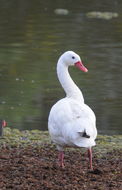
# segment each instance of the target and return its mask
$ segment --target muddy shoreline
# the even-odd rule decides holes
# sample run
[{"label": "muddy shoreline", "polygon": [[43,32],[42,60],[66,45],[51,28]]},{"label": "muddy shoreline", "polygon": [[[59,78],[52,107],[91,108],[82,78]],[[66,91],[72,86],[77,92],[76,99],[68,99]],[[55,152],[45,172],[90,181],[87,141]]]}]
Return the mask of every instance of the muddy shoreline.
[{"label": "muddy shoreline", "polygon": [[47,130],[46,132],[36,130],[28,131],[21,131],[14,129],[6,128],[4,131],[4,136],[0,140],[0,190],[7,190],[5,189],[14,190],[63,190],[61,189],[68,190],[86,190],[90,189],[105,190],[120,190],[122,187],[122,176],[121,178],[122,168],[121,164],[122,162],[122,135],[114,136],[105,136],[99,135],[96,142],[97,146],[93,148],[93,162],[94,170],[90,171],[88,168],[88,161],[85,149],[65,149],[65,168],[63,169],[60,168],[57,163],[57,151],[54,145],[51,144]]}]

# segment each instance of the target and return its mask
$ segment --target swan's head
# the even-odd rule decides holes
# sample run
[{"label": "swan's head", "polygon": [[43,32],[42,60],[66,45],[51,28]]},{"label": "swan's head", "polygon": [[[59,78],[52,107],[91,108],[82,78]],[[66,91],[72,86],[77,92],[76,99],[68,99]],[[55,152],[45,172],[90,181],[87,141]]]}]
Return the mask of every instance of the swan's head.
[{"label": "swan's head", "polygon": [[62,55],[61,55],[60,59],[63,61],[61,62],[67,66],[75,66],[79,68],[81,70],[85,72],[89,71],[88,70],[83,64],[81,60],[79,55],[72,51],[68,51],[66,52]]}]

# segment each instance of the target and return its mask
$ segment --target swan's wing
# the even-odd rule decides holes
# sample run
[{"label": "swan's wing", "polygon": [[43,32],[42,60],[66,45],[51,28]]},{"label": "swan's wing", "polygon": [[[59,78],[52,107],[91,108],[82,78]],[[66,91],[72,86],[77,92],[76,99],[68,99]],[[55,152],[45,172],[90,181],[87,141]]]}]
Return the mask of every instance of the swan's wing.
[{"label": "swan's wing", "polygon": [[91,136],[96,138],[96,132],[95,134],[96,128],[96,118],[94,113],[91,109],[90,107],[85,104],[79,104],[76,102],[71,101],[70,104],[73,117],[72,125],[75,127],[76,127],[77,132],[80,132],[78,133],[82,135],[80,136],[83,136],[87,138],[91,137]]},{"label": "swan's wing", "polygon": [[49,116],[49,120],[48,125],[50,134],[54,137],[58,136],[56,137],[62,136],[66,138],[67,139],[76,139],[77,134],[79,137],[84,136],[85,136],[85,133],[87,137],[89,136],[95,139],[97,134],[96,131],[96,121],[95,116],[93,112],[88,106],[84,104],[80,104],[76,101],[73,100],[69,98],[64,98],[58,102],[53,106]]}]

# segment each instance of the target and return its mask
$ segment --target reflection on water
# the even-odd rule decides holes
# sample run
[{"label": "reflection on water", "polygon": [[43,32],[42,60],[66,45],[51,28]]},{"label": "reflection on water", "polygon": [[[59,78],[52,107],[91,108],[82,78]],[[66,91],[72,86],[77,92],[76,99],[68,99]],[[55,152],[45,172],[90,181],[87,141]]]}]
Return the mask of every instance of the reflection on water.
[{"label": "reflection on water", "polygon": [[[60,54],[67,50],[72,50],[78,53],[81,57],[89,72],[84,74],[76,69],[71,68],[70,73],[75,81],[82,90],[87,104],[95,111],[97,118],[97,127],[100,133],[109,134],[121,134],[121,119],[120,115],[121,111],[121,95],[122,91],[121,86],[121,60],[122,48],[121,31],[122,33],[121,14],[122,10],[120,5],[119,0],[99,1],[101,0],[87,1],[82,1],[78,0],[77,3],[72,0],[67,1],[61,0],[63,1],[54,0],[53,2],[48,0],[42,1],[22,1],[7,0],[0,2],[0,90],[0,118],[6,119],[11,127],[15,127],[21,129],[47,129],[47,120],[49,111],[52,105],[59,99],[65,95],[57,79],[55,69],[57,60]],[[87,13],[92,11],[111,12],[116,12],[119,17],[110,19],[88,18]],[[62,9],[67,10],[67,14],[56,14],[55,9]]]}]

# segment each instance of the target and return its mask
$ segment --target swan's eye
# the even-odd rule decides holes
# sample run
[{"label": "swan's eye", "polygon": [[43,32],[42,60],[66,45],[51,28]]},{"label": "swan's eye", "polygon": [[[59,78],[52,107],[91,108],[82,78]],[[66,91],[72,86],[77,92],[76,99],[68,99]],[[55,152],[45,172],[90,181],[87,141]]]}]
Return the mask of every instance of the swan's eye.
[{"label": "swan's eye", "polygon": [[72,55],[72,59],[75,59],[74,55],[73,57]]}]

